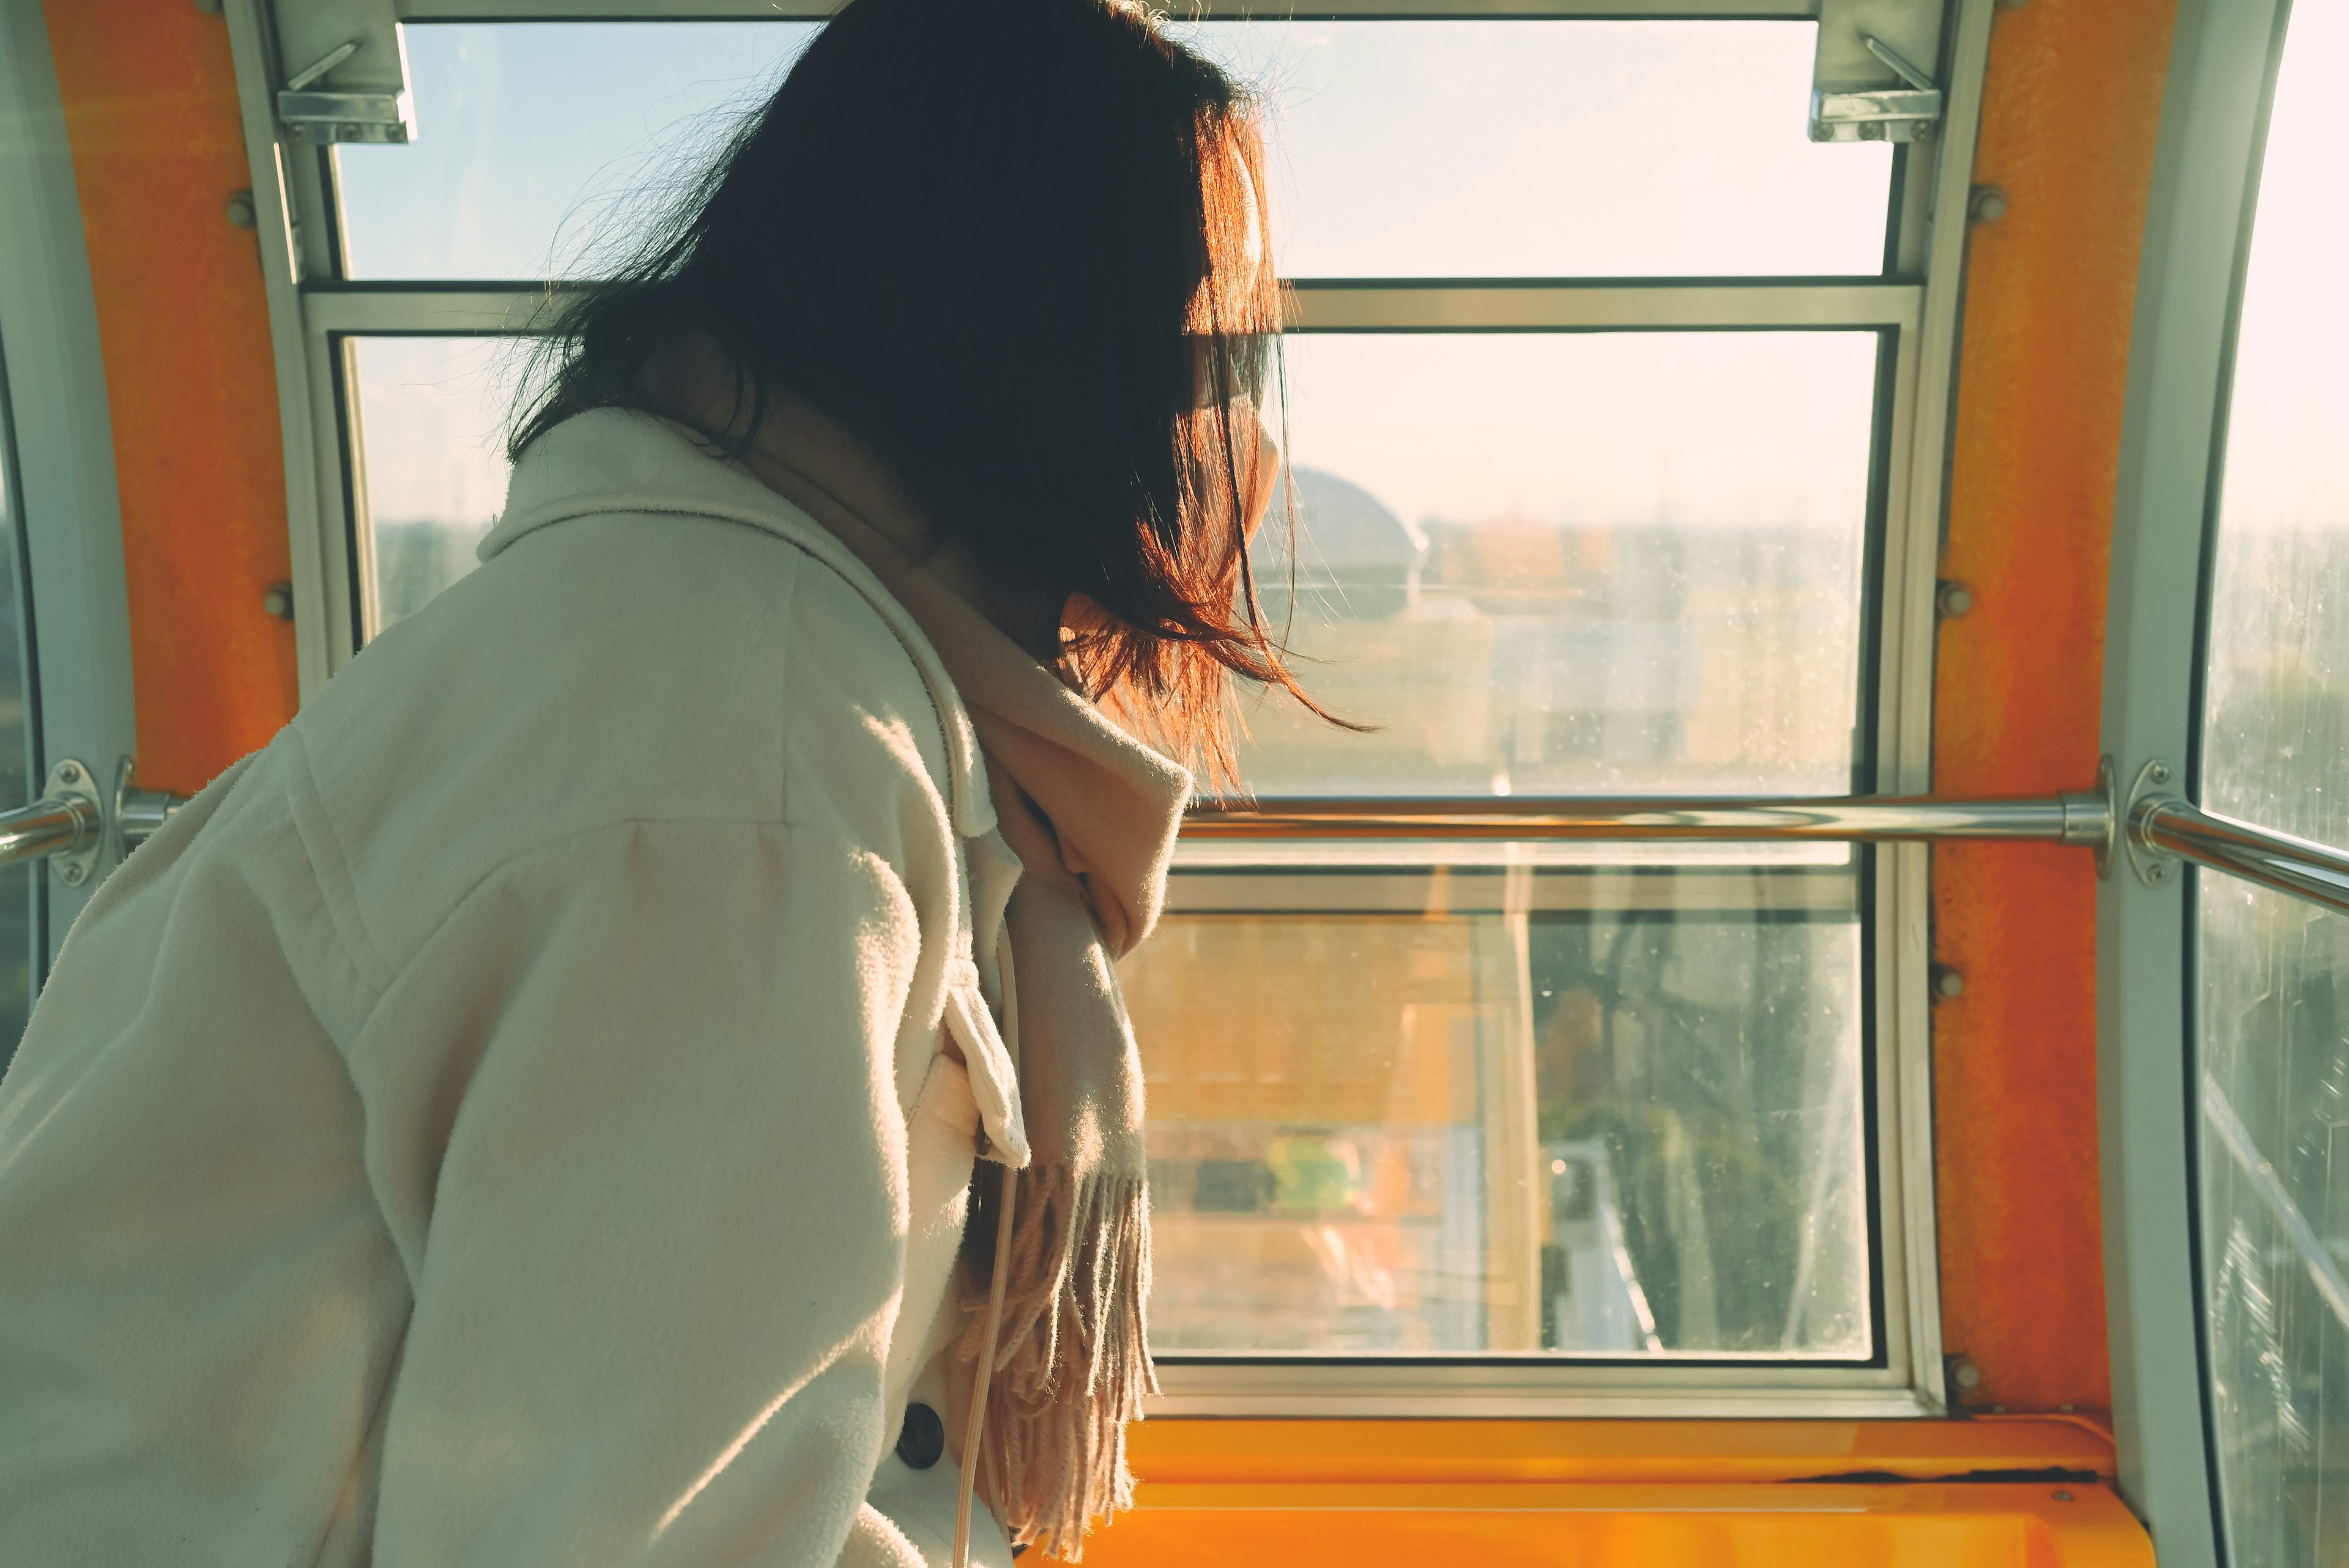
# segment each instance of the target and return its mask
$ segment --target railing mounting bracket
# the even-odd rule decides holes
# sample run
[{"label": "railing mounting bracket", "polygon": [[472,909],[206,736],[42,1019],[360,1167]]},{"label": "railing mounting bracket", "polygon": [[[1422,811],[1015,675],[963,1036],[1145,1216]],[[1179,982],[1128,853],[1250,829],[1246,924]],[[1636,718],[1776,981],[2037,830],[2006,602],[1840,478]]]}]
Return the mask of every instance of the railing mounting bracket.
[{"label": "railing mounting bracket", "polygon": [[66,758],[51,768],[42,792],[46,800],[65,804],[79,821],[79,831],[69,846],[53,852],[48,857],[60,881],[69,887],[79,887],[94,872],[104,848],[104,808],[96,780],[82,762]]},{"label": "railing mounting bracket", "polygon": [[160,830],[170,816],[187,802],[188,797],[172,792],[142,788],[136,781],[134,758],[125,756],[117,766],[112,820],[120,841],[121,854],[127,855]]},{"label": "railing mounting bracket", "polygon": [[2155,889],[2167,888],[2178,872],[2179,860],[2154,847],[2140,832],[2141,823],[2151,810],[2177,799],[2175,769],[2164,760],[2155,759],[2147,761],[2137,773],[2116,820],[2132,869],[2143,885]]}]

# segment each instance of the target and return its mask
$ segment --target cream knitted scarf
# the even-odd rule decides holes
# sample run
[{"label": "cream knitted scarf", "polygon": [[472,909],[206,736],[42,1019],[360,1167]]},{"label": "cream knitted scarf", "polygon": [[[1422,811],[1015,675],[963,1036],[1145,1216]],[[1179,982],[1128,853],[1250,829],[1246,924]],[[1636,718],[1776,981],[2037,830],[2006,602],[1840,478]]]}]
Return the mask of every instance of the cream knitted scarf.
[{"label": "cream knitted scarf", "polygon": [[972,573],[950,550],[926,550],[921,514],[892,475],[835,423],[802,402],[787,398],[745,459],[752,473],[810,512],[864,561],[903,603],[934,645],[975,723],[1000,832],[1024,866],[1006,916],[1016,1004],[1006,1012],[1032,1160],[1019,1174],[996,1310],[988,1300],[1004,1181],[999,1167],[983,1167],[969,1235],[959,1355],[974,1362],[992,1337],[977,1482],[1015,1540],[1075,1562],[1088,1524],[1132,1504],[1123,1432],[1154,1387],[1143,1313],[1151,1276],[1142,1068],[1113,966],[1155,923],[1191,775],[1135,738],[1018,645],[983,612]]}]

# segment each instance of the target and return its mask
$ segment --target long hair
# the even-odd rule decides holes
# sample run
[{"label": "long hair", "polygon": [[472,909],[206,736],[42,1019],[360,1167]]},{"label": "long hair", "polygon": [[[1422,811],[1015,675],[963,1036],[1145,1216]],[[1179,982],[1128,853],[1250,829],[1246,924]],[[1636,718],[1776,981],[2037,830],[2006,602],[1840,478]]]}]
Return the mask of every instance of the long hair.
[{"label": "long hair", "polygon": [[654,351],[678,332],[706,333],[731,360],[747,438],[783,387],[851,428],[912,486],[937,524],[991,572],[1058,606],[1079,594],[1095,609],[1061,652],[1064,675],[1160,745],[1230,782],[1232,677],[1299,690],[1259,606],[1242,520],[1251,486],[1267,483],[1253,408],[1278,408],[1279,299],[1270,253],[1262,141],[1253,103],[1221,69],[1168,37],[1141,5],[1106,0],[852,0],[818,33],[763,108],[745,122],[667,222],[618,272],[564,311],[513,418],[511,455],[575,411],[649,405],[641,380]]}]

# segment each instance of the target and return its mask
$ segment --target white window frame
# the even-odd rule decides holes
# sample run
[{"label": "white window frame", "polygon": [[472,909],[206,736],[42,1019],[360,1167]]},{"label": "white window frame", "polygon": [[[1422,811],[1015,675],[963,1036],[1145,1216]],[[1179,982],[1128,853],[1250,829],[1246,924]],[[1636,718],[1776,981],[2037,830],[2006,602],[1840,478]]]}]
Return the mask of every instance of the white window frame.
[{"label": "white window frame", "polygon": [[[2102,746],[2124,784],[2157,760],[2179,770],[2199,752],[2202,612],[2235,328],[2284,5],[2278,0],[2183,0],[2176,17],[2136,294],[2116,499],[2104,668]],[[2198,1104],[2189,1087],[2199,1078],[2193,904],[2201,873],[2171,876],[2154,884],[2118,867],[2099,885],[2096,915],[2100,1181],[2118,1489],[2147,1522],[2164,1568],[2213,1568],[2225,1560],[2203,1326]]]},{"label": "white window frame", "polygon": [[[109,409],[82,213],[47,26],[39,0],[0,0],[0,330],[23,538],[21,609],[31,634],[25,667],[33,729],[32,787],[60,761],[78,759],[107,788],[135,752],[136,725],[124,552]],[[36,990],[74,920],[123,852],[109,813],[105,842],[79,882],[67,882],[54,859],[37,868]]]},{"label": "white window frame", "polygon": [[[1993,0],[1950,0],[1942,46],[1945,112],[1936,139],[1908,148],[1895,200],[1894,265],[1880,278],[1299,284],[1296,330],[1872,329],[1894,335],[1889,413],[1881,409],[1889,469],[1877,595],[1876,784],[1880,794],[1920,794],[1929,789],[1937,585],[1971,172]],[[1206,1415],[1891,1418],[1945,1415],[1935,1216],[1930,1066],[1929,846],[1914,842],[1878,846],[1869,920],[1873,972],[1877,1225],[1884,1344],[1869,1367],[1763,1361],[1594,1365],[1560,1357],[1361,1362],[1269,1357],[1167,1365],[1155,1414]],[[529,284],[341,283],[333,275],[339,223],[325,152],[287,139],[271,108],[282,73],[262,0],[226,0],[259,218],[285,446],[299,674],[306,699],[357,652],[373,593],[365,504],[349,337],[500,335],[522,331],[543,306],[543,291]],[[1340,0],[1300,13],[1315,19],[1606,17],[1814,19],[1821,0]],[[820,18],[833,8],[818,0],[709,0],[671,7],[651,0],[388,0],[399,21]],[[1235,0],[1206,0],[1198,15],[1247,17],[1259,9]],[[274,0],[280,14],[310,5],[385,5],[385,0]]]}]

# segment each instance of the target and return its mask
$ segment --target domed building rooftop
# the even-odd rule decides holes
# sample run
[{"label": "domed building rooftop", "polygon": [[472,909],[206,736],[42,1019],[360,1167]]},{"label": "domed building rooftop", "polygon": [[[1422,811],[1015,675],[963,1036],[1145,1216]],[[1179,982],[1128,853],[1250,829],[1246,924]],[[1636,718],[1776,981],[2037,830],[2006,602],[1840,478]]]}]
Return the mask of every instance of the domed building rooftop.
[{"label": "domed building rooftop", "polygon": [[[1297,590],[1320,614],[1332,619],[1381,619],[1400,613],[1409,603],[1417,570],[1428,549],[1424,534],[1359,484],[1329,471],[1299,466],[1292,471],[1297,508]],[[1288,532],[1276,513],[1259,533],[1253,559],[1260,593],[1268,602],[1286,594],[1288,579]]]}]

